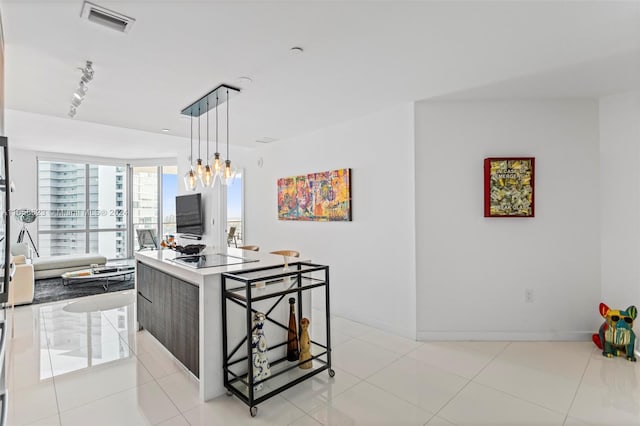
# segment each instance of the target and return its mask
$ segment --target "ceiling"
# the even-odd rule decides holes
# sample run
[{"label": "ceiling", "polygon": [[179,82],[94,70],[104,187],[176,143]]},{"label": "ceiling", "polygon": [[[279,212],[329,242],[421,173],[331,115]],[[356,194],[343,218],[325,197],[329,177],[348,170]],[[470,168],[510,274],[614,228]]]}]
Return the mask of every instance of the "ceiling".
[{"label": "ceiling", "polygon": [[[71,95],[77,86],[84,61],[94,61],[95,77],[75,119],[156,133],[167,127],[173,136],[189,136],[189,121],[181,118],[178,111],[221,83],[242,87],[242,93],[231,100],[231,143],[254,147],[258,138],[284,139],[380,110],[391,104],[443,97],[595,97],[640,87],[640,2],[524,2],[278,1],[93,1],[137,20],[128,34],[121,34],[81,19],[82,1],[0,0],[6,46],[6,108],[66,118]],[[303,46],[304,54],[291,55],[290,47]],[[253,83],[246,86],[237,80],[242,76],[252,77]]]}]

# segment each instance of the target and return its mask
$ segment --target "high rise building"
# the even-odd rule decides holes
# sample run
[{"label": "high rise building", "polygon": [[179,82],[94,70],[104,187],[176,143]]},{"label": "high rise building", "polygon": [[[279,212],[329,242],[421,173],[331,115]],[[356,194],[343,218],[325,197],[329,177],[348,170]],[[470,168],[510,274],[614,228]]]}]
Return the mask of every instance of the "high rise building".
[{"label": "high rise building", "polygon": [[119,258],[126,257],[126,168],[121,166],[110,166],[44,161],[39,161],[39,207],[40,215],[38,219],[39,239],[39,247],[42,255],[59,255],[90,252],[103,254],[109,258]]}]

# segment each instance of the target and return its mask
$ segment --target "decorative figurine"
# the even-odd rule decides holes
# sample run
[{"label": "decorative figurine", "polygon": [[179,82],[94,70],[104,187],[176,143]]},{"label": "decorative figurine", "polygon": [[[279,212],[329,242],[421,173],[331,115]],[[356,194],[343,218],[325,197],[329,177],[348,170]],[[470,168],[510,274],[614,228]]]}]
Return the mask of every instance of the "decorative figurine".
[{"label": "decorative figurine", "polygon": [[[252,336],[252,372],[253,382],[259,381],[261,376],[261,361],[258,353],[259,337],[255,332]],[[254,392],[262,389],[263,386],[262,382],[258,384],[254,385]]]},{"label": "decorative figurine", "polygon": [[637,315],[637,308],[634,306],[630,306],[625,310],[611,310],[605,303],[600,303],[599,310],[601,316],[605,318],[605,322],[601,326],[598,334],[593,334],[592,339],[598,348],[602,349],[603,356],[610,358],[614,356],[625,356],[630,362],[635,362],[636,358],[634,353],[635,343],[635,335],[633,329],[633,322]]},{"label": "decorative figurine", "polygon": [[[270,366],[268,358],[268,350],[263,328],[265,319],[265,315],[259,312],[255,314],[255,330],[252,336],[252,361],[253,369],[252,373],[254,382],[264,380],[270,376]],[[262,389],[264,383],[260,383],[254,386],[254,391],[258,391]]]},{"label": "decorative figurine", "polygon": [[298,368],[305,369],[309,369],[313,367],[311,359],[312,358],[310,340],[308,329],[309,327],[309,320],[303,317],[300,323],[301,328],[300,343],[300,357],[299,359],[301,363]]},{"label": "decorative figurine", "polygon": [[295,298],[289,298],[290,310],[288,330],[287,337],[287,361],[298,361],[299,359],[298,337],[297,332],[295,312]]}]

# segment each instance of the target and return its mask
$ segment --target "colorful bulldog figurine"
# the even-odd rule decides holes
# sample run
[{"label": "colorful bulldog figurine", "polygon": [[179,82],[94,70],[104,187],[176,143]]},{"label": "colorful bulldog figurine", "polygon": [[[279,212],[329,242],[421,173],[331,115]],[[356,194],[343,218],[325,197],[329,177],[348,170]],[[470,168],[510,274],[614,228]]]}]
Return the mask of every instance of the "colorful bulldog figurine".
[{"label": "colorful bulldog figurine", "polygon": [[636,358],[634,354],[635,342],[635,335],[633,329],[633,322],[637,315],[637,310],[635,306],[631,306],[624,310],[611,310],[605,303],[600,303],[599,308],[600,315],[606,319],[600,328],[598,334],[593,334],[592,339],[598,348],[603,349],[603,355],[610,358],[614,356],[626,356],[627,360],[635,362]]}]

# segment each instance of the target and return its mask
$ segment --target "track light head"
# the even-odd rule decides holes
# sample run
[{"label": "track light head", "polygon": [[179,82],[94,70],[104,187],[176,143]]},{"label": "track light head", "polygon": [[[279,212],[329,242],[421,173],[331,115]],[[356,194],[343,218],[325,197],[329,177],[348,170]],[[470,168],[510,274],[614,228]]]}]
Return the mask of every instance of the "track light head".
[{"label": "track light head", "polygon": [[85,68],[78,68],[82,73],[80,79],[79,84],[77,88],[73,94],[71,101],[71,107],[68,115],[72,118],[76,115],[77,111],[77,107],[79,107],[86,95],[88,90],[88,83],[92,81],[94,77],[94,70],[92,65],[92,61],[86,61]]}]

